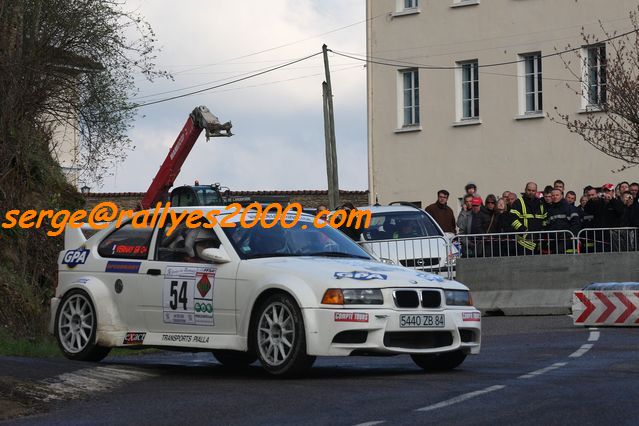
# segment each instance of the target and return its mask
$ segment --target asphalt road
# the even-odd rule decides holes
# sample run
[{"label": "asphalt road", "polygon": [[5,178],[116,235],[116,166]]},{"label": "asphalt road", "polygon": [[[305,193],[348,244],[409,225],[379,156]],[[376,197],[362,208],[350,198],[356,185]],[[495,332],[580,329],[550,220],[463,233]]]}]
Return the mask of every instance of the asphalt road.
[{"label": "asphalt road", "polygon": [[639,397],[639,329],[604,328],[594,329],[574,327],[569,317],[487,317],[483,319],[482,354],[468,358],[458,369],[450,372],[423,374],[407,356],[383,357],[322,358],[318,360],[308,377],[296,380],[273,380],[256,365],[241,373],[225,370],[207,353],[190,354],[166,352],[128,357],[109,357],[99,364],[9,357],[0,357],[0,412],[13,410],[13,418],[6,423],[27,424],[185,424],[190,422],[230,425],[274,424],[335,425],[383,424],[387,425],[420,424],[526,424],[534,425],[637,424],[636,404]]}]

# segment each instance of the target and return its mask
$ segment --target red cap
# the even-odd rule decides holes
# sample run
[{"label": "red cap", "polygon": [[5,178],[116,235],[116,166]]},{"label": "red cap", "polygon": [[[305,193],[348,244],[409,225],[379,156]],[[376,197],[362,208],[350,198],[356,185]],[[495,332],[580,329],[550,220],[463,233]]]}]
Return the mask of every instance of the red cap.
[{"label": "red cap", "polygon": [[482,205],[482,201],[481,198],[477,197],[473,197],[472,202],[471,201],[472,206],[480,206]]},{"label": "red cap", "polygon": [[602,185],[602,189],[605,190],[610,191],[614,190],[614,185],[610,183],[605,183],[607,184]]}]

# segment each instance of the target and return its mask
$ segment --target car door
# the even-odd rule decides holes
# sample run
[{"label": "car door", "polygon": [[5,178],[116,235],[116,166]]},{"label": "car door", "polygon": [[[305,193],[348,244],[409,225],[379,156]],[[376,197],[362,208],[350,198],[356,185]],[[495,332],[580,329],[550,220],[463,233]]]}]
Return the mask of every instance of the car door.
[{"label": "car door", "polygon": [[209,247],[220,247],[220,240],[215,230],[202,228],[190,229],[182,225],[168,236],[169,223],[164,228],[158,229],[152,258],[145,263],[146,275],[142,287],[142,300],[139,308],[144,318],[147,329],[152,332],[236,334],[235,303],[235,287],[238,262],[215,264],[200,257],[196,248],[208,240]]}]

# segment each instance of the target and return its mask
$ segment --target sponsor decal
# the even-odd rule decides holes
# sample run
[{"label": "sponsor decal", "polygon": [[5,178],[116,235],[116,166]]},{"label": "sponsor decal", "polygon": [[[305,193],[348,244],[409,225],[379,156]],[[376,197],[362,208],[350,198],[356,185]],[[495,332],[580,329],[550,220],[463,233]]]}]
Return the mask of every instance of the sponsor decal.
[{"label": "sponsor decal", "polygon": [[462,320],[465,322],[480,322],[481,320],[481,314],[482,313],[474,311],[476,312],[462,312]]},{"label": "sponsor decal", "polygon": [[164,323],[204,326],[214,326],[214,304],[213,300],[216,269],[209,267],[190,267],[167,267],[164,281],[163,298],[163,319]]},{"label": "sponsor decal", "polygon": [[425,273],[416,273],[417,276],[424,279],[428,281],[440,282],[444,282],[444,278],[441,276],[435,274]]},{"label": "sponsor decal", "polygon": [[165,342],[180,343],[192,343],[209,344],[209,336],[194,335],[186,334],[162,334],[161,341]]},{"label": "sponsor decal", "polygon": [[84,264],[88,257],[90,251],[87,249],[78,249],[74,250],[67,250],[63,258],[62,264],[66,264],[70,268],[72,268],[79,264]]},{"label": "sponsor decal", "polygon": [[83,284],[87,283],[89,280],[89,278],[77,278],[74,282],[74,283]]},{"label": "sponsor decal", "polygon": [[144,341],[146,334],[145,332],[127,332],[124,339],[123,344],[132,345],[138,344],[142,344]]},{"label": "sponsor decal", "polygon": [[212,287],[211,281],[214,281],[215,277],[215,271],[211,272],[197,272],[196,275],[197,284],[196,286],[199,293],[202,298],[205,298],[208,293]]},{"label": "sponsor decal", "polygon": [[369,318],[368,313],[344,312],[334,312],[334,322],[368,322]]},{"label": "sponsor decal", "polygon": [[140,268],[141,262],[114,261],[109,261],[106,267],[105,272],[133,273],[138,273]]},{"label": "sponsor decal", "polygon": [[350,272],[335,272],[334,278],[338,279],[349,278],[357,280],[361,280],[365,281],[378,279],[381,280],[387,280],[387,275],[379,273],[375,273],[366,271],[352,271]]},{"label": "sponsor decal", "polygon": [[121,245],[115,244],[112,248],[112,254],[129,255],[143,255],[147,254],[148,250],[147,246],[143,246],[135,245],[137,246]]}]

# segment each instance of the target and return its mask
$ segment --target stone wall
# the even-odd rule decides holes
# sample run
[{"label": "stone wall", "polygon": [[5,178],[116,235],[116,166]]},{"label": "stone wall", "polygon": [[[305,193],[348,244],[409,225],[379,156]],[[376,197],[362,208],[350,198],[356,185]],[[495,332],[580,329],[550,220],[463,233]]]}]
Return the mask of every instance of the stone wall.
[{"label": "stone wall", "polygon": [[[297,202],[306,208],[314,208],[321,204],[328,204],[328,192],[325,190],[299,190],[297,191],[230,191],[229,196],[281,196],[288,197],[289,202]],[[90,193],[85,195],[86,203],[86,207],[88,210],[101,202],[108,201],[113,201],[120,209],[135,209],[143,197],[145,193],[137,192],[122,192],[118,193]],[[368,191],[347,191],[341,190],[340,195],[341,203],[351,201],[356,206],[363,206],[369,204],[368,197]]]}]

